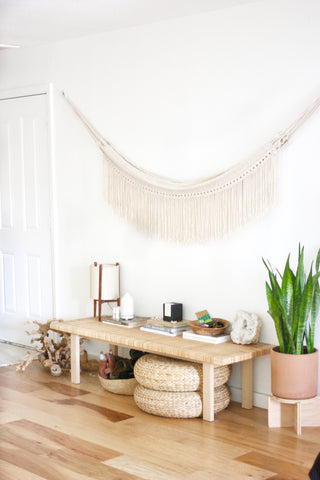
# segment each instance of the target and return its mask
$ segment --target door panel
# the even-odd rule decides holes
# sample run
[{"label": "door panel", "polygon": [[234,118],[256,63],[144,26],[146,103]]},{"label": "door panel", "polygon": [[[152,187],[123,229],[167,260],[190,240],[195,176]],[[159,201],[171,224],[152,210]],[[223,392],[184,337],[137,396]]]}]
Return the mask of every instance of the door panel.
[{"label": "door panel", "polygon": [[31,320],[44,321],[52,318],[52,253],[50,223],[50,192],[47,111],[47,98],[44,94],[0,101],[0,219],[1,223],[0,236],[1,257],[0,261],[1,297],[0,338],[22,344],[30,344],[30,338],[26,333],[26,322]]},{"label": "door panel", "polygon": [[13,228],[12,211],[11,186],[11,161],[9,149],[9,126],[4,124],[0,124],[0,146],[1,150],[0,169],[1,167],[0,184],[1,199],[0,210],[0,225],[4,228],[8,230]]},{"label": "door panel", "polygon": [[3,273],[4,295],[4,312],[11,314],[16,312],[16,308],[15,275],[14,255],[3,252]]}]

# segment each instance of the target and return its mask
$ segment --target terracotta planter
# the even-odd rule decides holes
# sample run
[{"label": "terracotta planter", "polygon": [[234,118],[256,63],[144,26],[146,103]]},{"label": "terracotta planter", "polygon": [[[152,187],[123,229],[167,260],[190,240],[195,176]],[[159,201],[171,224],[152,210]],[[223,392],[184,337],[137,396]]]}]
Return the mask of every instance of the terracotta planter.
[{"label": "terracotta planter", "polygon": [[279,352],[279,347],[274,347],[271,351],[271,390],[274,395],[281,398],[292,399],[305,399],[317,396],[318,386],[318,361],[319,353],[317,349],[313,353],[298,355],[288,354]]}]

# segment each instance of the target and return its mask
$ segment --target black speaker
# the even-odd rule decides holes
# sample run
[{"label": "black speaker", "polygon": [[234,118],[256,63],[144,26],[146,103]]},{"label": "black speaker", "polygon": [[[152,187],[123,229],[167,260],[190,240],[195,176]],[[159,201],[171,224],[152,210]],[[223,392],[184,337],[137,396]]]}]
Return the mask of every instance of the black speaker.
[{"label": "black speaker", "polygon": [[182,321],[183,316],[182,313],[182,303],[170,302],[172,303],[164,303],[163,306],[163,319],[164,321],[173,322],[178,322]]}]

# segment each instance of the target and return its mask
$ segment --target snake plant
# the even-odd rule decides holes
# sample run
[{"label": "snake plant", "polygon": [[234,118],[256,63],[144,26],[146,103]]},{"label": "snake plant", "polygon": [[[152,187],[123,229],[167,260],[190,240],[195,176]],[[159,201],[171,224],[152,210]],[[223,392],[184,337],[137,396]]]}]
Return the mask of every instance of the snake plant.
[{"label": "snake plant", "polygon": [[314,340],[316,320],[319,312],[320,298],[319,278],[320,276],[320,248],[317,255],[315,265],[315,273],[312,262],[308,276],[305,274],[304,261],[304,248],[299,245],[298,262],[295,274],[290,267],[290,253],[288,256],[283,274],[282,276],[277,269],[276,273],[269,262],[263,261],[268,271],[270,284],[266,281],[266,295],[269,308],[268,312],[272,318],[274,322],[279,343],[279,348],[281,353],[297,354],[310,353],[314,352]]}]

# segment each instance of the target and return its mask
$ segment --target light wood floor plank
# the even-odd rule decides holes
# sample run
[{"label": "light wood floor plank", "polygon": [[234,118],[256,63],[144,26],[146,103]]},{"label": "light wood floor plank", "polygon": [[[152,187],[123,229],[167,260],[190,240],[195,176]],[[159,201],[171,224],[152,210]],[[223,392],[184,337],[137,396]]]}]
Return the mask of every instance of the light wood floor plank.
[{"label": "light wood floor plank", "polygon": [[0,476],[1,480],[13,480],[17,479],[30,480],[44,480],[44,478],[30,472],[27,472],[24,468],[20,468],[5,461],[1,460],[0,461]]},{"label": "light wood floor plank", "polygon": [[[221,419],[221,423],[216,431],[216,438],[220,439],[231,444],[239,443],[245,448],[256,451],[263,454],[268,454],[284,461],[290,461],[294,464],[300,465],[301,459],[309,465],[315,457],[315,453],[319,448],[320,428],[317,429],[318,433],[318,441],[310,440],[310,435],[314,435],[314,429],[306,429],[305,435],[302,436],[301,441],[297,442],[297,437],[293,429],[270,429],[265,425],[257,426],[254,422],[249,425],[244,425],[241,421],[241,427],[239,429],[238,416],[233,416],[233,411],[238,409],[238,405],[234,403],[229,410],[230,415]],[[268,411],[261,410],[266,414]]]},{"label": "light wood floor plank", "polygon": [[68,465],[68,469],[69,469],[76,473],[86,472],[89,477],[99,480],[113,479],[117,480],[121,477],[121,480],[140,480],[140,477],[130,472],[123,472],[118,469],[101,462],[98,462],[94,459],[86,455],[63,448],[53,452],[50,459],[55,462],[56,465]]},{"label": "light wood floor plank", "polygon": [[71,397],[73,397],[85,395],[89,393],[88,391],[83,389],[78,386],[74,385],[66,385],[62,383],[58,382],[51,381],[49,382],[41,382],[41,384],[50,390]]},{"label": "light wood floor plank", "polygon": [[25,475],[19,478],[28,478],[28,475],[36,475],[46,480],[59,480],[63,479],[74,480],[88,480],[93,478],[81,473],[81,474],[73,472],[67,465],[61,465],[53,461],[49,457],[43,458],[37,455],[31,454],[23,449],[17,448],[12,445],[1,442],[0,447],[0,459],[9,463],[16,467],[25,471]]},{"label": "light wood floor plank", "polygon": [[319,451],[320,427],[306,427],[302,429],[302,435],[298,438],[292,428],[269,429],[267,425],[267,410],[255,408],[251,410],[242,409],[238,403],[232,402],[226,410],[216,415],[215,422],[204,422],[200,419],[173,419],[153,416],[141,411],[135,404],[132,397],[111,394],[102,389],[97,375],[83,373],[80,386],[71,385],[68,373],[55,379],[37,362],[33,362],[23,374],[15,372],[15,367],[0,367],[0,436],[1,442],[0,464],[5,470],[2,480],[10,479],[37,480],[97,480],[102,478],[110,480],[151,480],[157,476],[157,480],[235,480],[251,479],[256,480],[286,480],[305,479]]},{"label": "light wood floor plank", "polygon": [[103,417],[108,419],[111,422],[120,422],[127,419],[132,418],[132,416],[118,412],[115,410],[111,410],[111,409],[92,404],[83,400],[71,398],[72,399],[65,399],[53,401],[56,405],[65,405],[73,407],[76,406],[82,407],[83,409],[90,410],[99,414]]},{"label": "light wood floor plank", "polygon": [[185,474],[176,472],[167,468],[167,463],[163,466],[158,465],[150,462],[126,455],[121,455],[123,456],[116,457],[110,460],[103,462],[106,465],[112,466],[122,471],[120,472],[132,473],[145,480],[185,480],[186,478]]},{"label": "light wood floor plank", "polygon": [[[81,418],[74,418],[80,416],[81,414],[82,420],[85,415],[89,420],[92,416],[93,419],[99,417],[99,420],[105,419],[111,422],[119,422],[131,418],[131,416],[106,407],[86,402],[77,398],[65,398],[67,397],[57,399],[48,397],[43,401],[41,393],[39,395],[37,399],[37,405],[35,404],[33,395],[24,395],[20,392],[16,392],[13,398],[10,389],[3,388],[0,392],[0,397],[2,405],[4,405],[8,402],[13,403],[12,408],[8,409],[13,412],[18,410],[18,405],[22,400],[27,414],[29,409],[32,410],[36,409],[40,416],[42,413],[44,417],[48,414],[55,414],[59,415],[60,412],[65,412],[65,416],[70,420],[77,421],[81,421]],[[80,407],[78,412],[74,407],[76,406]]]},{"label": "light wood floor plank", "polygon": [[271,456],[264,455],[260,453],[254,452],[250,452],[250,453],[240,457],[236,460],[242,462],[259,467],[264,465],[268,465],[268,469],[272,472],[286,478],[286,480],[300,480],[308,477],[308,473],[310,469],[292,463],[287,461],[279,460]]},{"label": "light wood floor plank", "polygon": [[[84,455],[90,456],[96,460],[101,461],[112,458],[120,454],[119,452],[97,444],[83,440],[73,436],[62,433],[50,428],[25,420],[8,423],[7,425],[0,427],[0,438],[4,441],[28,450],[37,454],[48,453],[60,449],[64,447]],[[47,450],[43,451],[44,447]]]},{"label": "light wood floor plank", "polygon": [[11,428],[9,424],[6,428],[1,428],[0,434],[1,442],[6,442],[6,443],[21,449],[23,449],[31,454],[40,455],[44,454],[49,455],[53,450],[52,446],[48,443],[42,443],[36,440],[29,438],[24,437],[17,434],[17,429]]},{"label": "light wood floor plank", "polygon": [[[7,411],[1,406],[0,409],[0,425],[3,424],[13,421],[21,419],[22,418],[18,415],[14,413],[11,413]],[[1,405],[1,401],[0,399],[0,403]]]},{"label": "light wood floor plank", "polygon": [[6,388],[19,392],[24,393],[33,392],[38,390],[41,389],[41,385],[32,384],[25,381],[24,380],[20,375],[14,375],[16,376],[9,377],[1,376],[0,379],[0,386],[2,390],[2,388]]},{"label": "light wood floor plank", "polygon": [[150,462],[138,460],[136,458],[123,455],[110,460],[104,463],[115,467],[122,471],[134,473],[145,480],[185,480],[186,478],[194,480],[246,480],[249,478],[253,480],[265,480],[269,478],[272,472],[259,468],[253,467],[249,465],[240,465],[236,462],[232,461],[227,463],[221,460],[212,462],[212,466],[210,470],[200,470],[186,474],[176,472],[167,468],[167,462],[162,468]]},{"label": "light wood floor plank", "polygon": [[273,476],[272,472],[268,471],[266,466],[263,468],[259,468],[249,465],[240,465],[236,462],[232,461],[227,463],[223,463],[217,462],[215,466],[209,470],[199,470],[190,475],[189,480],[249,480],[269,480],[270,476]]}]

